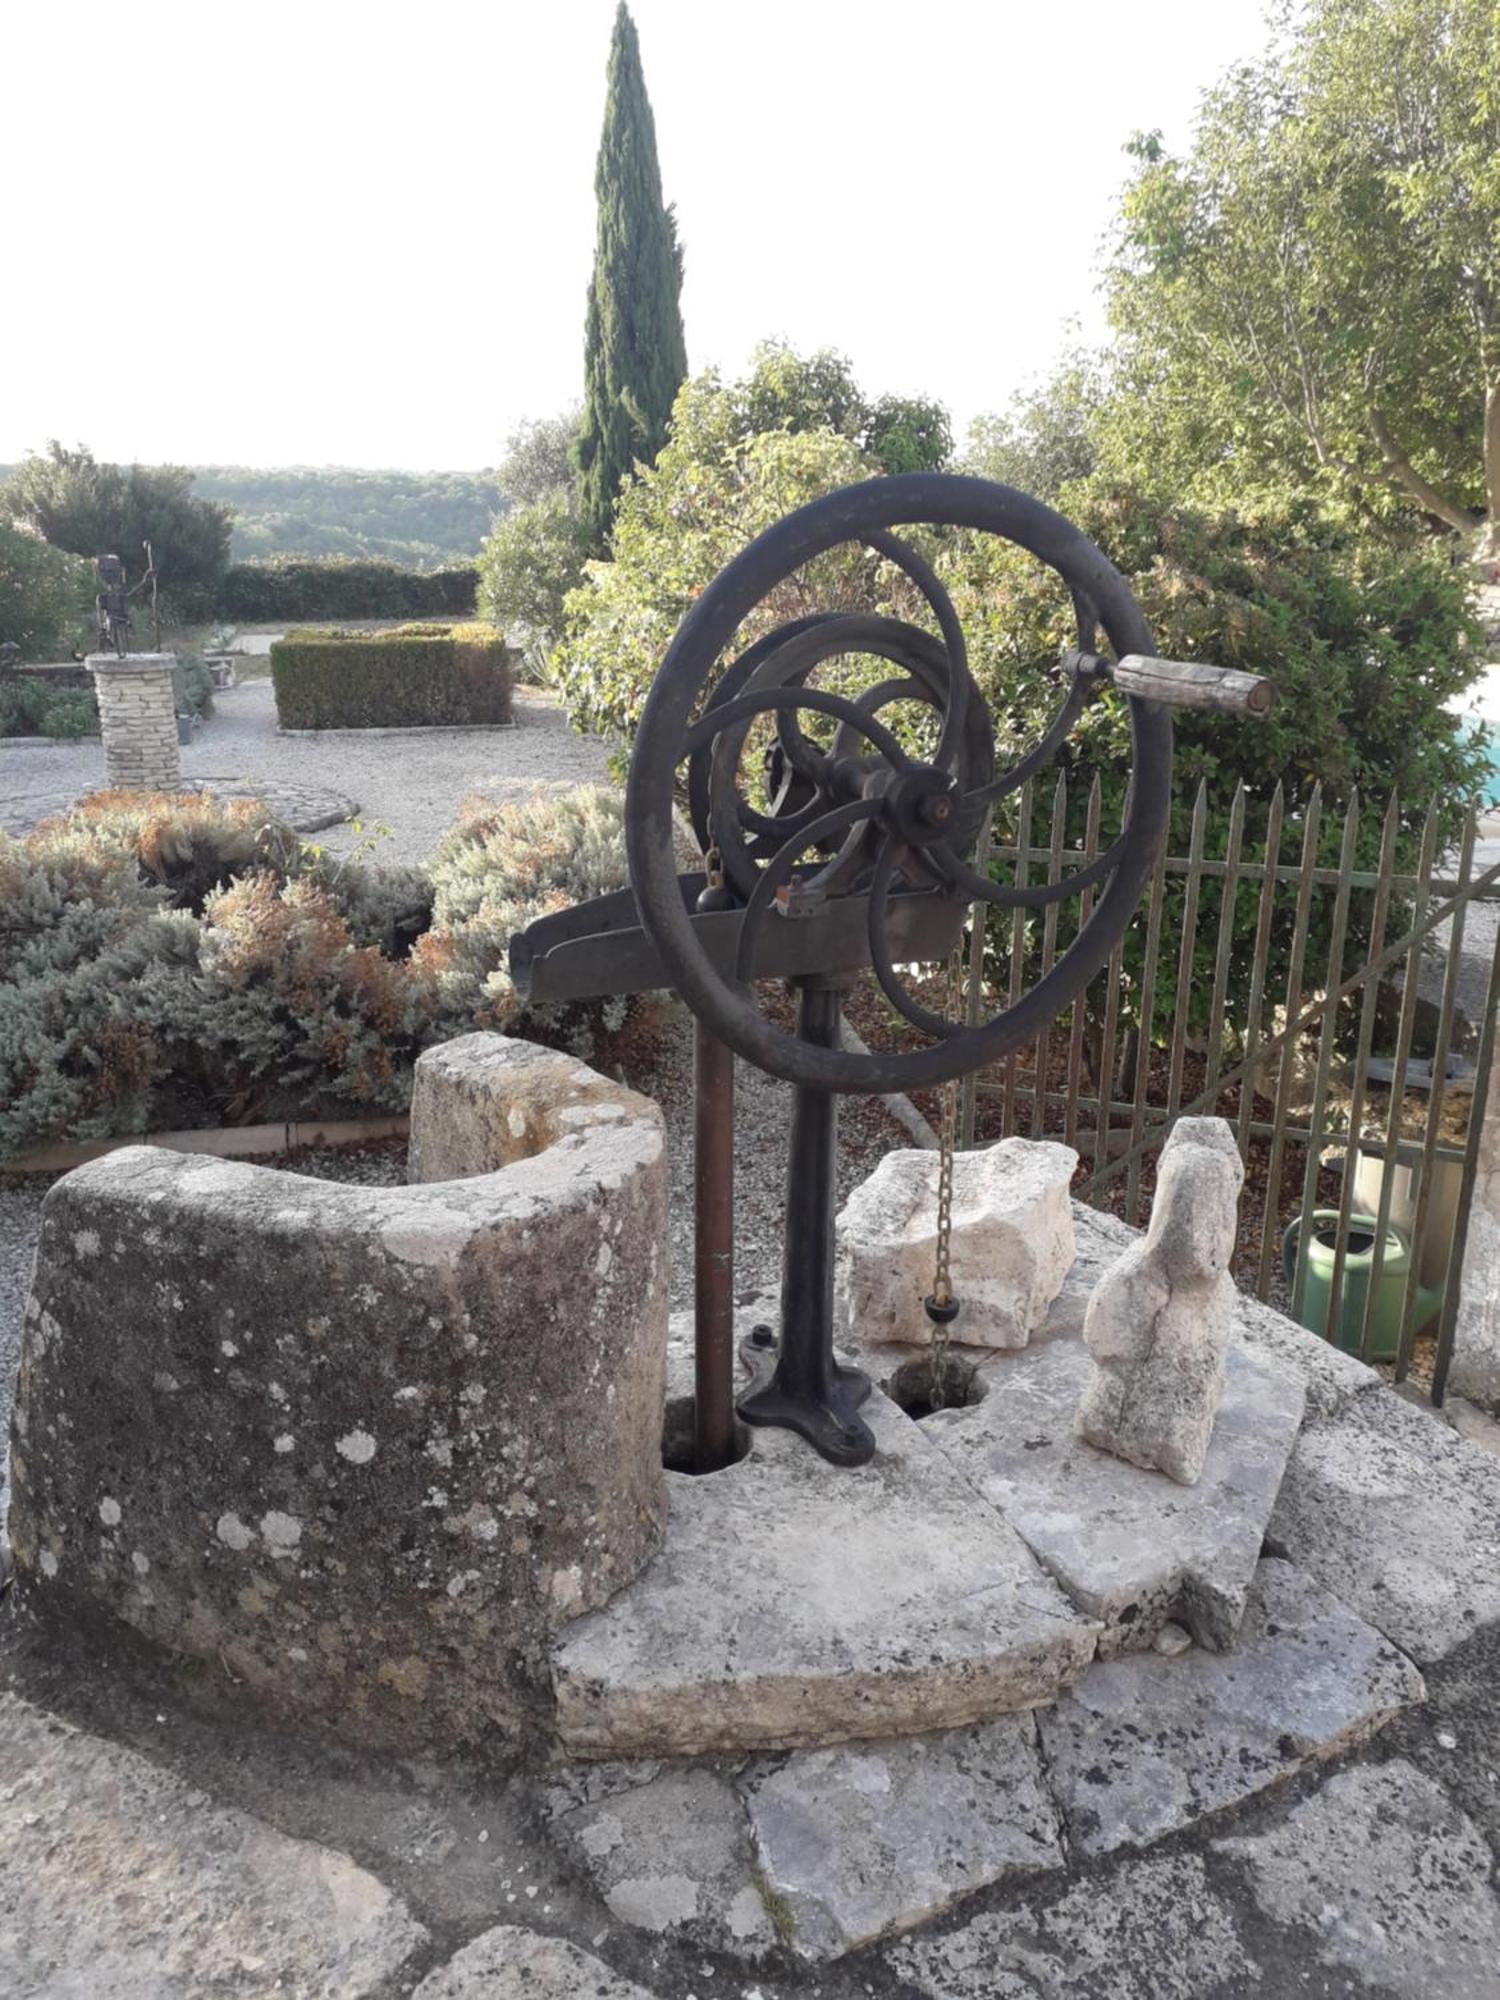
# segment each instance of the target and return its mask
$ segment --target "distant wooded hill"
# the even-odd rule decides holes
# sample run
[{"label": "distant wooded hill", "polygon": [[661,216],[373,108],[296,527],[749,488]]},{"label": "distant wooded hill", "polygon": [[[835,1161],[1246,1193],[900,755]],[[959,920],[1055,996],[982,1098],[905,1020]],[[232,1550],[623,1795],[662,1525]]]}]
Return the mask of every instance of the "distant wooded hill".
[{"label": "distant wooded hill", "polygon": [[508,507],[491,472],[414,472],[327,468],[257,468],[208,466],[193,468],[195,496],[229,505],[235,510],[231,554],[235,561],[279,555],[374,557],[426,569],[477,555],[496,515]]}]

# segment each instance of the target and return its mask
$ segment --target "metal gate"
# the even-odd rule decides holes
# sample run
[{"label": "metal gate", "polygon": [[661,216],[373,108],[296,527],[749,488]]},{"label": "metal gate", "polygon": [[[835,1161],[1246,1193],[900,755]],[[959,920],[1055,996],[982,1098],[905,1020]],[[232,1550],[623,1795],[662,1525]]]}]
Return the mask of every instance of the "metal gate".
[{"label": "metal gate", "polygon": [[[1136,928],[1087,995],[1035,1043],[963,1087],[961,1142],[1013,1133],[1060,1137],[1081,1152],[1078,1196],[1138,1224],[1147,1218],[1156,1154],[1176,1116],[1217,1113],[1231,1119],[1248,1172],[1236,1274],[1242,1285],[1401,1379],[1415,1373],[1440,1403],[1447,1375],[1500,994],[1500,861],[1476,869],[1477,807],[1442,855],[1438,811],[1406,829],[1395,797],[1378,813],[1352,797],[1341,819],[1325,822],[1320,786],[1291,812],[1278,785],[1253,844],[1246,841],[1247,791],[1236,789],[1220,854],[1205,853],[1209,797],[1198,787],[1186,855],[1163,854]],[[1065,777],[1054,790],[1046,840],[1038,840],[1031,785],[988,853],[1017,882],[1059,882],[1100,852],[1099,780],[1086,796],[1081,840],[1065,841],[1070,802]],[[997,988],[1019,994],[1029,970],[1049,968],[1059,950],[1059,906],[1041,918],[994,911],[969,934],[970,1017],[991,1011]],[[1371,846],[1379,828],[1375,866],[1357,867],[1362,830]],[[1086,921],[1092,895],[1080,894],[1077,921]]]}]

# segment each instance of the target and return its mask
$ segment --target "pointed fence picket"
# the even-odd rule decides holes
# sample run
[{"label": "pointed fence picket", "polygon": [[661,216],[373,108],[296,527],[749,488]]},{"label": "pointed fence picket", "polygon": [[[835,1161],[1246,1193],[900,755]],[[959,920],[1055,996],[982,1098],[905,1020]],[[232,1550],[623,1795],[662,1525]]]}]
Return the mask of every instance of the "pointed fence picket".
[{"label": "pointed fence picket", "polygon": [[[1201,782],[1193,799],[1185,854],[1162,853],[1137,922],[1087,994],[1047,1030],[962,1089],[961,1143],[1015,1133],[1060,1136],[1081,1153],[1081,1197],[1143,1221],[1153,1158],[1178,1115],[1216,1112],[1230,1119],[1243,1155],[1265,1191],[1258,1234],[1241,1244],[1238,1277],[1259,1295],[1306,1319],[1310,1245],[1320,1207],[1335,1215],[1327,1311],[1317,1329],[1368,1358],[1376,1348],[1377,1308],[1398,1170],[1411,1171],[1410,1251],[1392,1370],[1399,1381],[1419,1359],[1439,1400],[1446,1376],[1500,988],[1500,923],[1482,1019],[1466,1024],[1457,1007],[1465,920],[1476,901],[1500,902],[1500,864],[1475,872],[1476,811],[1470,810],[1454,852],[1440,857],[1435,811],[1417,832],[1415,865],[1399,869],[1403,823],[1396,797],[1379,807],[1351,795],[1337,820],[1327,814],[1321,784],[1292,807],[1280,785],[1259,813],[1242,785],[1234,791],[1219,853],[1209,853],[1210,794]],[[1092,910],[1096,892],[1083,890],[1076,905],[1049,904],[1042,919],[990,911],[970,935],[968,1019],[985,1019],[1050,967]],[[1007,822],[985,825],[983,865],[1019,884],[1062,881],[1101,852],[1101,785],[1096,775],[1073,817],[1065,775],[1054,789],[1044,845],[1033,842],[1034,785],[1022,786]],[[1432,1344],[1419,1352],[1422,1248],[1440,1173],[1457,1164],[1462,1176],[1445,1293]],[[1461,1038],[1477,1043],[1467,1138],[1444,1137],[1443,1109],[1455,1088],[1445,1072]],[[1374,1224],[1370,1284],[1361,1324],[1340,1310],[1352,1243]],[[1378,1160],[1381,1194],[1374,1218],[1364,1217],[1354,1195],[1355,1161]],[[1435,1013],[1421,992],[1424,955],[1440,942],[1446,959]],[[1404,1111],[1417,1061],[1432,1065],[1419,1134]],[[1379,831],[1375,867],[1357,867],[1361,833]],[[1337,1199],[1319,1204],[1320,1173],[1340,1173]],[[1389,1058],[1390,1084],[1371,1085],[1370,1061]],[[1286,1225],[1297,1250],[1289,1274],[1282,1269]],[[1248,964],[1235,946],[1253,921]]]}]

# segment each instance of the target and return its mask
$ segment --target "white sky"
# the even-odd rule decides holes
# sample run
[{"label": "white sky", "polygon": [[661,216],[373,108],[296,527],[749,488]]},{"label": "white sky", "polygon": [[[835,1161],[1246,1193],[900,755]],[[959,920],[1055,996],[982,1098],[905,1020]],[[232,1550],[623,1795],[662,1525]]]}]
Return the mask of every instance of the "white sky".
[{"label": "white sky", "polygon": [[[58,435],[110,459],[463,468],[495,463],[513,423],[576,399],[594,223],[592,177],[614,0],[253,0],[160,0],[143,10],[95,0],[10,0],[1,34],[7,295],[0,317],[0,462]],[[931,392],[950,404],[958,429],[1046,367],[1071,316],[1097,333],[1099,247],[1127,166],[1120,148],[1133,130],[1158,126],[1184,140],[1201,90],[1262,43],[1261,0],[764,0],[634,0],[668,201],[675,201],[686,258],[684,309],[691,367],[737,368],[765,335],[845,350],[868,392]]]}]

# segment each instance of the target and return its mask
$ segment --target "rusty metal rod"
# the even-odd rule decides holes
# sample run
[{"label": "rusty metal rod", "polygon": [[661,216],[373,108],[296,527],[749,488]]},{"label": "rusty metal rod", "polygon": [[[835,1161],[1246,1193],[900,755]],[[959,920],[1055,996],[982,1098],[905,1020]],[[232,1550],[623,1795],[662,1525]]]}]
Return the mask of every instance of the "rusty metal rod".
[{"label": "rusty metal rod", "polygon": [[695,1055],[695,1457],[699,1472],[714,1471],[731,1463],[734,1449],[734,1304],[733,1233],[735,1057],[699,1019],[696,1024]]}]

